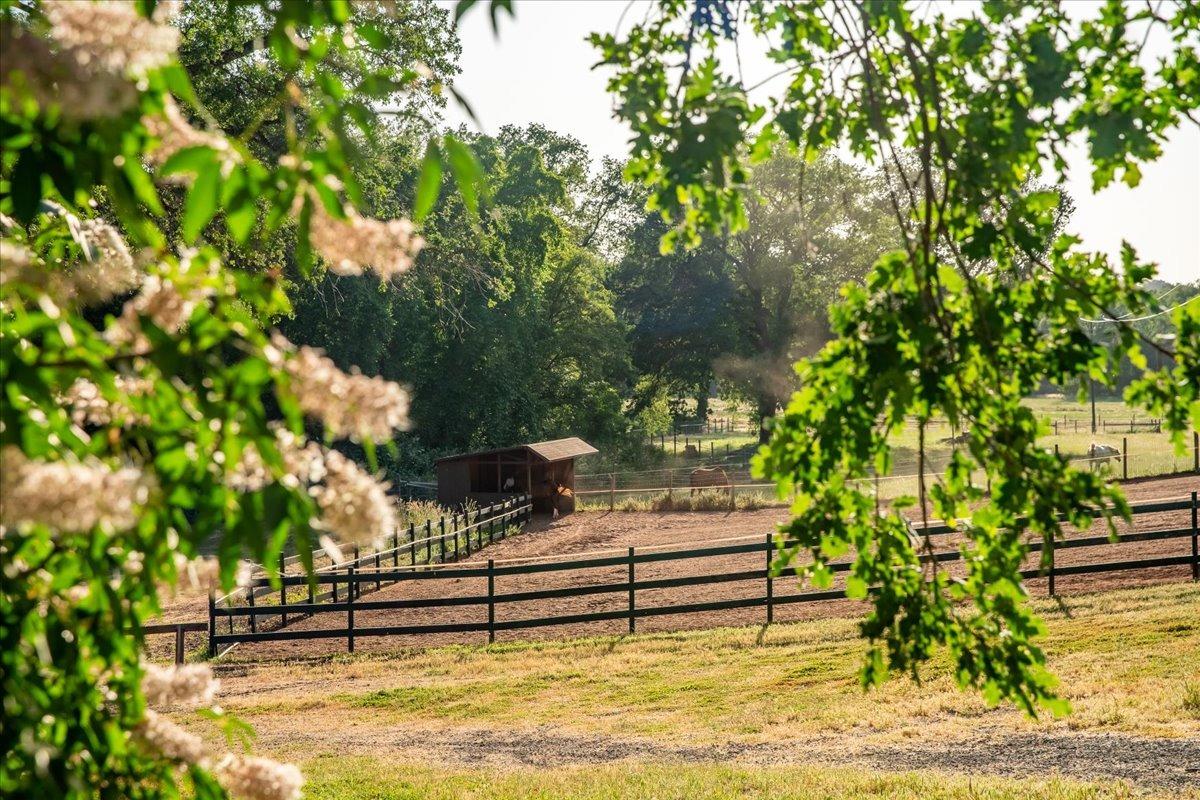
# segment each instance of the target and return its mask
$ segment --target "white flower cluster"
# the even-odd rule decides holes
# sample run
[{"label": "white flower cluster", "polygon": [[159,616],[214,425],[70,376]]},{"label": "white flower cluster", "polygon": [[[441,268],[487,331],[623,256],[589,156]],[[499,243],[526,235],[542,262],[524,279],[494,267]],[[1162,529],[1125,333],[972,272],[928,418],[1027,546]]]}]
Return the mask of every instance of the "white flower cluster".
[{"label": "white flower cluster", "polygon": [[[126,403],[119,401],[111,401],[104,397],[97,385],[83,377],[75,381],[62,398],[63,404],[71,408],[72,418],[76,425],[92,424],[97,426],[118,425],[139,425],[148,423],[148,416],[136,412]],[[115,379],[116,389],[124,394],[133,396],[146,395],[153,391],[153,383],[148,379],[117,375]]]},{"label": "white flower cluster", "polygon": [[221,683],[213,677],[211,667],[207,664],[191,664],[163,667],[147,662],[142,664],[143,672],[141,688],[148,704],[159,706],[211,706]]},{"label": "white flower cluster", "polygon": [[[396,509],[387,494],[387,484],[381,483],[339,452],[325,449],[292,433],[281,426],[276,431],[276,442],[286,472],[279,481],[293,488],[306,488],[320,509],[319,527],[346,541],[363,543],[380,541],[393,534],[399,524]],[[227,480],[230,486],[240,491],[259,491],[273,479],[257,448],[251,445],[244,449],[240,461]],[[323,535],[321,543],[335,561],[342,561],[340,551],[328,535]]]},{"label": "white flower cluster", "polygon": [[5,56],[0,62],[0,79],[7,90],[31,99],[41,108],[57,107],[65,119],[78,121],[118,116],[137,102],[137,88],[125,76],[111,72],[91,70],[68,49],[52,47],[46,39],[8,24],[0,24],[0,50]]},{"label": "white flower cluster", "polygon": [[373,269],[382,279],[388,280],[408,270],[425,243],[423,237],[416,235],[413,223],[406,219],[383,221],[361,217],[351,208],[347,209],[347,219],[339,219],[331,216],[318,199],[314,204],[310,227],[310,242],[328,263],[330,270],[341,275],[361,275],[366,268]]},{"label": "white flower cluster", "polygon": [[132,81],[173,59],[179,40],[179,32],[164,22],[178,4],[159,2],[152,20],[140,16],[134,3],[121,0],[82,2],[75,0],[44,0],[42,8],[47,20],[51,42],[11,25],[0,26],[0,46],[5,54],[2,80],[7,87],[32,97],[41,107],[56,106],[67,119],[82,120],[120,115],[137,102],[137,87]]},{"label": "white flower cluster", "polygon": [[[301,409],[310,416],[321,421],[329,433],[337,437],[368,438],[376,441],[388,439],[398,430],[406,430],[409,426],[408,410],[410,401],[408,392],[398,384],[376,377],[367,377],[356,371],[348,374],[342,371],[318,349],[304,346],[297,348],[277,333],[272,336],[274,348],[266,354],[275,366],[282,366],[291,379],[291,388]],[[284,352],[291,352],[291,357],[284,357]]]},{"label": "white flower cluster", "polygon": [[300,799],[303,777],[296,765],[279,763],[265,758],[228,755],[216,765],[214,770],[220,783],[234,796],[248,800],[296,800]]},{"label": "white flower cluster", "polygon": [[233,151],[225,137],[221,134],[198,130],[187,121],[172,97],[166,95],[164,113],[161,117],[149,116],[143,117],[143,123],[151,135],[159,139],[159,143],[147,154],[150,162],[160,166],[176,153],[186,148],[196,146],[207,146],[232,158]]},{"label": "white flower cluster", "polygon": [[19,243],[0,239],[0,286],[9,287],[24,285],[44,295],[51,301],[58,305],[64,305],[70,302],[75,294],[75,287],[65,272],[46,269],[29,249]]},{"label": "white flower cluster", "polygon": [[199,764],[205,761],[205,748],[202,740],[197,736],[186,731],[164,716],[147,708],[145,719],[135,729],[135,734],[165,758],[187,764]]},{"label": "white flower cluster", "polygon": [[141,284],[144,276],[119,233],[112,226],[100,219],[77,220],[73,215],[64,215],[83,252],[84,261],[72,270],[56,270],[40,262],[36,255],[20,243],[0,239],[0,279],[5,283],[19,283],[44,293],[58,305],[74,304],[91,305],[102,303],[136,288]]},{"label": "white flower cluster", "polygon": [[175,334],[182,329],[198,306],[206,302],[213,293],[212,289],[190,281],[182,290],[176,281],[152,273],[145,280],[139,293],[124,304],[121,314],[105,332],[106,339],[115,344],[128,344],[139,350],[148,347],[148,342],[141,330],[141,321],[144,317],[166,333]]},{"label": "white flower cluster", "polygon": [[[135,736],[164,757],[182,764],[195,765],[210,769],[231,795],[249,800],[298,800],[303,780],[298,767],[263,758],[247,757],[227,753],[216,758],[207,750],[201,738],[188,732],[154,709],[147,709],[143,720],[134,729]],[[144,661],[141,688],[148,704],[160,706],[203,707],[215,708],[213,703],[220,686],[208,665],[178,665],[164,668]]]},{"label": "white flower cluster", "polygon": [[16,446],[8,445],[0,453],[0,463],[4,476],[4,490],[0,495],[0,525],[14,527],[32,524],[43,524],[57,532],[79,532],[103,525],[119,530],[131,528],[136,523],[138,508],[146,503],[154,485],[152,478],[139,469],[129,466],[115,469],[94,460],[83,462],[48,462],[28,459]]},{"label": "white flower cluster", "polygon": [[310,491],[321,510],[319,525],[344,540],[353,542],[382,541],[396,530],[398,523],[394,505],[386,494],[386,487],[361,469],[355,462],[336,451],[330,451],[325,454],[324,462],[326,473],[323,483],[312,487]]},{"label": "white flower cluster", "polygon": [[[190,559],[179,553],[175,553],[176,572],[180,583],[185,584],[187,588],[212,592],[220,589],[220,564],[218,559],[209,557]],[[234,584],[238,589],[248,586],[253,576],[253,564],[243,560],[238,562],[234,572]]]},{"label": "white flower cluster", "polygon": [[144,18],[138,12],[135,4],[124,0],[101,0],[97,2],[81,2],[77,0],[43,0],[42,9],[50,25],[50,35],[76,62],[92,73],[106,73],[136,77],[170,62],[174,55],[180,39],[179,31],[164,22],[177,10],[178,3],[160,2],[156,7],[153,19]]},{"label": "white flower cluster", "polygon": [[82,302],[93,304],[101,303],[137,288],[145,276],[136,266],[123,239],[112,226],[100,219],[88,219],[81,222],[78,228],[79,239],[84,251],[85,262],[73,274],[73,283]]}]

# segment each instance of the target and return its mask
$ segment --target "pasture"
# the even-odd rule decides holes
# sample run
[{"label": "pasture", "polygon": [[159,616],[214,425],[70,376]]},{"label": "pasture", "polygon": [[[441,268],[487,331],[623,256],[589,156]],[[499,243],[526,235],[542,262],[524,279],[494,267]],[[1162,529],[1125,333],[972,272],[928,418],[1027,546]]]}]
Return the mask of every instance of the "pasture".
[{"label": "pasture", "polygon": [[[733,508],[753,509],[780,503],[770,483],[753,477],[748,462],[758,448],[757,435],[736,406],[718,404],[715,418],[732,421],[737,431],[696,434],[685,424],[676,438],[668,434],[653,444],[664,451],[663,464],[613,472],[593,472],[584,461],[576,478],[579,509],[642,511],[691,510],[714,511],[731,507],[730,498],[696,497],[689,491],[691,472],[700,465],[721,466],[736,487]],[[1187,439],[1183,453],[1177,452],[1168,435],[1144,426],[1151,417],[1116,400],[1097,401],[1098,432],[1090,432],[1090,406],[1066,397],[1040,396],[1025,401],[1044,423],[1039,444],[1047,450],[1054,450],[1083,468],[1103,469],[1114,478],[1140,478],[1184,472],[1196,467],[1195,437]],[[919,431],[910,423],[891,436],[893,463],[890,472],[871,487],[883,500],[917,492]],[[933,421],[926,433],[926,470],[932,476],[943,469],[955,447],[954,433],[945,421]],[[1095,441],[1129,454],[1125,459],[1092,465],[1088,458],[1089,446]],[[683,456],[685,444],[699,445],[697,456]]]},{"label": "pasture", "polygon": [[[956,689],[943,659],[934,663],[918,683],[900,676],[865,694],[855,677],[863,648],[852,616],[839,614],[803,623],[418,649],[397,648],[372,653],[275,657],[238,649],[218,663],[224,707],[255,727],[260,750],[299,762],[309,777],[309,798],[681,798],[784,797],[863,798],[1076,798],[1199,797],[1191,769],[1200,757],[1200,705],[1194,689],[1200,650],[1200,589],[1193,583],[1173,583],[1035,601],[1048,623],[1045,647],[1074,713],[1063,719],[1029,720],[1011,708],[990,708],[975,694]],[[179,718],[198,733],[217,735],[203,722]]]}]

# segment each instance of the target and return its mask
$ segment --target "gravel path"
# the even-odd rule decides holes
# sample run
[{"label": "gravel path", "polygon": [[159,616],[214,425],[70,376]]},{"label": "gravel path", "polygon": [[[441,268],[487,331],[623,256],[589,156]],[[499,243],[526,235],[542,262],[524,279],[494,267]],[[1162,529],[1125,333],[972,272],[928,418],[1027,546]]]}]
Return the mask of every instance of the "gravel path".
[{"label": "gravel path", "polygon": [[[342,752],[362,751],[448,766],[546,767],[639,762],[735,763],[766,765],[809,763],[857,764],[888,771],[934,770],[964,774],[989,774],[1013,777],[1044,777],[1052,773],[1085,780],[1120,779],[1140,788],[1173,791],[1200,790],[1200,741],[1152,739],[1120,734],[980,731],[975,738],[950,742],[903,745],[875,744],[845,736],[818,737],[771,743],[733,743],[709,746],[671,746],[648,740],[564,732],[548,726],[516,730],[473,728],[426,729],[406,727],[381,728],[365,725],[356,730],[338,732],[338,749]],[[315,744],[297,741],[321,735],[312,731],[287,735],[286,746]],[[275,744],[267,734],[262,744]]]}]

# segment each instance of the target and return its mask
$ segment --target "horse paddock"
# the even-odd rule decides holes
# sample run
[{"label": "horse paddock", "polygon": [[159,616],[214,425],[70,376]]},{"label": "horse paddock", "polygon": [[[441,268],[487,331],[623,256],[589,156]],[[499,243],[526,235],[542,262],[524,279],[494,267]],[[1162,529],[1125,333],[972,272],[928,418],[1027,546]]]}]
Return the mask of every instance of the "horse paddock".
[{"label": "horse paddock", "polygon": [[[754,511],[663,513],[641,512],[584,512],[556,520],[536,518],[524,532],[491,546],[448,569],[485,566],[490,558],[497,566],[553,559],[576,559],[624,553],[633,547],[640,552],[668,552],[675,549],[718,546],[727,541],[765,539],[788,516],[785,507]],[[627,580],[627,565],[496,576],[496,593],[562,592],[562,596],[495,605],[497,623],[535,618],[619,612],[628,601],[624,592],[598,590]],[[637,581],[670,583],[696,576],[731,574],[765,568],[764,554],[743,552],[637,564]],[[1056,552],[1057,567],[1190,555],[1191,545],[1187,537],[1068,548]],[[732,580],[698,586],[677,585],[637,590],[638,608],[662,607],[762,597],[764,580]],[[355,626],[368,627],[456,624],[486,619],[486,607],[448,604],[444,606],[355,610]],[[476,577],[399,581],[362,597],[365,602],[403,601],[414,606],[480,595],[484,579]],[[1179,564],[1111,573],[1058,576],[1056,594],[1069,602],[1070,594],[1190,579],[1191,566]],[[637,633],[766,623],[762,606],[648,616],[637,620]],[[787,598],[802,592],[796,577],[774,578],[774,622],[852,615],[863,608],[862,602],[840,599],[790,603]],[[235,648],[237,658],[308,656],[344,652],[348,643],[342,638],[242,643]],[[627,620],[613,619],[496,632],[496,642],[627,633]],[[487,642],[487,632],[433,633],[359,637],[357,650],[382,651],[404,647]],[[1200,489],[1200,477],[1192,475],[1131,482],[1125,492],[1132,503],[1185,496]],[[1188,509],[1138,515],[1133,524],[1120,524],[1122,533],[1187,527],[1192,523]],[[344,613],[329,612],[289,622],[288,631],[335,629],[347,624]],[[1047,578],[1029,579],[1031,594],[1048,594]],[[1089,530],[1072,531],[1070,537],[1104,535],[1103,525],[1097,522]],[[953,535],[938,544],[944,548],[954,548]],[[1038,566],[1033,556],[1026,566]]]}]

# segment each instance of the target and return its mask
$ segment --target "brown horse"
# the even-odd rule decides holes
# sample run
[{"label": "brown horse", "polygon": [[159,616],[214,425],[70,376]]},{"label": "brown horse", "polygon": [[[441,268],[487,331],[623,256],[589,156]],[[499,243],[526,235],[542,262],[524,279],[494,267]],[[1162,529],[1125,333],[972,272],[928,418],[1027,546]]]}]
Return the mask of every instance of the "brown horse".
[{"label": "brown horse", "polygon": [[727,489],[732,493],[732,484],[725,470],[719,467],[701,467],[690,471],[690,494],[694,496],[696,491],[708,488],[716,488]]}]

